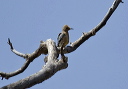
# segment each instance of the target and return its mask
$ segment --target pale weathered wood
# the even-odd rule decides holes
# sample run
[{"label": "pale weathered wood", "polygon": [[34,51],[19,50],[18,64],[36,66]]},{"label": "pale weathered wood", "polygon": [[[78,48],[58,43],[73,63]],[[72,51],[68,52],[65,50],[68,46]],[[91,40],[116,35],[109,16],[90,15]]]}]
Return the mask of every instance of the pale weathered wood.
[{"label": "pale weathered wood", "polygon": [[67,60],[67,56],[66,58],[63,54],[63,58],[62,56],[63,59],[58,60],[56,56],[58,56],[57,49],[54,41],[50,39],[48,39],[45,43],[48,50],[48,55],[46,64],[44,65],[40,71],[24,79],[20,80],[16,82],[3,87],[0,89],[23,89],[28,88],[36,84],[40,83],[54,75],[57,71],[64,69],[68,67]]},{"label": "pale weathered wood", "polygon": [[[24,54],[19,52],[15,50],[9,38],[8,41],[9,46],[10,44],[11,51],[17,55],[26,59],[26,61],[23,66],[19,69],[13,72],[9,73],[0,72],[0,76],[1,76],[3,80],[3,78],[7,79],[18,74],[23,72],[29,65],[33,60],[42,54],[47,54],[49,55],[45,57],[45,63],[46,63],[40,71],[24,79],[18,81],[14,83],[8,85],[1,88],[0,89],[23,89],[28,88],[36,84],[40,83],[54,75],[57,71],[67,68],[68,66],[67,60],[68,58],[63,55],[66,53],[70,53],[74,51],[83,43],[91,37],[95,35],[96,33],[97,32],[106,24],[108,20],[116,9],[122,0],[115,0],[111,7],[109,9],[107,13],[101,22],[94,28],[88,32],[87,33],[83,33],[81,37],[70,45],[70,46],[65,47],[64,50],[62,48],[64,47],[59,48],[59,46],[57,49],[55,42],[53,40],[49,39],[45,41],[46,42],[41,41],[39,48],[31,54]],[[61,58],[60,60],[56,59],[58,58],[58,54],[61,54]]]}]

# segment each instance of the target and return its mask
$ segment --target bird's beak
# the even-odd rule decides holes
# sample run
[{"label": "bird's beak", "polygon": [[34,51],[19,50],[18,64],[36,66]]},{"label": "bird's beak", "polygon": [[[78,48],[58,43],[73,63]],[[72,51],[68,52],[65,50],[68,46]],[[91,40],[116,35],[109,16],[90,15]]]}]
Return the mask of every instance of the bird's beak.
[{"label": "bird's beak", "polygon": [[72,28],[70,28],[70,30],[75,30]]}]

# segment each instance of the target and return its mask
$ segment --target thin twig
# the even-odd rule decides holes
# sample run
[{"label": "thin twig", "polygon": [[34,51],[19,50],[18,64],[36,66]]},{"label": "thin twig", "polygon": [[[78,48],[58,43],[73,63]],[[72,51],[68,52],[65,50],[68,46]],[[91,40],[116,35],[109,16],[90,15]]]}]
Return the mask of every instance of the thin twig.
[{"label": "thin twig", "polygon": [[8,42],[6,42],[10,45],[10,49],[13,50],[13,46],[10,40],[10,38],[8,38]]}]

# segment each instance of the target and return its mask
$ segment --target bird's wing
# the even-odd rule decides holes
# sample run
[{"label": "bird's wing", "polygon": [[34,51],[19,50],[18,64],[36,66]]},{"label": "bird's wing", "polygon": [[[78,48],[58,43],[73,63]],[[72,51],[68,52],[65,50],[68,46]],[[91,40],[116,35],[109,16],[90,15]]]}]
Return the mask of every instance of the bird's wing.
[{"label": "bird's wing", "polygon": [[65,34],[60,33],[58,36],[57,41],[58,39],[58,44],[60,42],[65,35]]}]

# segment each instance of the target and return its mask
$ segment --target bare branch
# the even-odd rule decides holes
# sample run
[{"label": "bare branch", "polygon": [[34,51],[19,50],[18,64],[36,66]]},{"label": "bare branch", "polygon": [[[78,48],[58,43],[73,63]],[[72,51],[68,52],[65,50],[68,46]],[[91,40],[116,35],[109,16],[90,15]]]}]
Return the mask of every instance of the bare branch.
[{"label": "bare branch", "polygon": [[[57,57],[55,56],[59,55],[57,53],[57,49],[55,43],[56,42],[54,42],[50,39],[45,42],[46,43],[46,47],[49,47],[47,48],[48,50],[48,55],[47,59],[48,58],[46,63],[40,71],[24,79],[20,80],[16,82],[3,87],[0,89],[25,89],[35,85],[36,84],[38,84],[46,80],[52,76],[58,71],[64,69],[68,67],[67,60],[67,57],[64,56],[64,54],[62,58],[64,58],[59,60],[55,58]],[[67,61],[63,61],[64,60],[65,60]]]},{"label": "bare branch", "polygon": [[21,73],[28,67],[31,61],[29,60],[27,60],[22,67],[14,72],[8,73],[0,72],[0,78],[1,76],[3,81],[3,78],[8,79],[11,77],[12,77]]},{"label": "bare branch", "polygon": [[[68,67],[68,62],[67,64],[68,59],[69,58],[65,57],[64,53],[69,53],[76,50],[78,47],[92,36],[93,36],[106,24],[108,20],[116,9],[120,3],[121,1],[123,4],[122,0],[115,0],[114,2],[103,19],[97,26],[88,32],[87,33],[83,33],[81,37],[77,40],[70,45],[72,46],[67,46],[67,47],[63,49],[63,47],[57,48],[56,47],[55,42],[50,39],[45,42],[41,41],[39,48],[31,54],[24,54],[19,52],[15,50],[9,38],[8,39],[8,43],[10,46],[11,51],[17,55],[26,59],[26,61],[22,67],[14,72],[8,73],[0,72],[0,77],[7,79],[18,74],[23,72],[33,60],[42,54],[48,54],[47,58],[46,56],[45,59],[45,63],[46,63],[40,71],[24,79],[20,80],[19,81],[3,87],[0,89],[23,89],[28,88],[36,84],[40,83],[54,75],[57,71],[64,69]],[[61,55],[61,59],[60,60],[56,59],[58,58],[58,50]]]},{"label": "bare branch", "polygon": [[122,0],[115,0],[113,4],[112,5],[103,19],[97,26],[88,32],[87,33],[83,33],[81,37],[77,40],[70,45],[72,46],[68,46],[64,49],[64,53],[69,53],[75,50],[83,43],[87,40],[92,36],[94,36],[96,32],[98,32],[104,25],[105,27],[105,23],[106,24],[108,20],[116,9],[120,3],[123,3]]},{"label": "bare branch", "polygon": [[47,52],[48,54],[47,49],[44,45],[45,45],[43,41],[40,41],[40,45],[38,49],[31,54],[24,54],[14,49],[14,48],[9,38],[8,37],[8,42],[7,42],[10,46],[11,51],[17,55],[26,59],[30,58],[28,59],[34,59],[41,55],[42,54],[47,54]]},{"label": "bare branch", "polygon": [[11,51],[17,55],[21,57],[26,58],[26,55],[15,50],[9,38],[8,37],[8,42],[7,42],[10,46]]},{"label": "bare branch", "polygon": [[8,42],[6,42],[10,45],[10,49],[13,50],[13,47],[11,42],[9,38],[8,37]]},{"label": "bare branch", "polygon": [[3,78],[8,79],[11,77],[12,77],[21,73],[25,70],[34,59],[41,55],[41,54],[46,52],[47,54],[47,49],[45,43],[41,42],[40,46],[36,51],[31,54],[24,54],[19,52],[14,49],[10,40],[9,38],[8,40],[8,44],[10,45],[12,52],[21,57],[25,58],[26,60],[26,61],[23,66],[19,69],[13,72],[9,73],[0,72],[0,78],[1,76],[3,81]]},{"label": "bare branch", "polygon": [[[40,46],[36,51],[31,54],[26,54],[25,58],[26,56],[26,61],[23,66],[19,69],[13,72],[9,73],[0,72],[0,76],[2,77],[3,80],[3,78],[8,79],[11,77],[12,77],[21,73],[26,69],[33,60],[42,54],[42,51],[44,53],[46,51],[46,54],[48,52],[48,54],[52,54],[51,55],[47,57],[47,61],[48,63],[50,59],[51,61],[50,60],[50,64],[53,59],[55,60],[53,61],[59,61],[56,59],[58,55],[58,51],[56,47],[55,42],[54,44],[49,42],[50,41],[45,41],[47,42],[41,42]],[[63,53],[61,53],[63,62],[67,62],[67,58],[65,57]],[[17,52],[15,53],[19,55],[21,53],[19,52],[14,51]],[[10,41],[10,39],[8,43],[12,45],[12,43]],[[50,51],[48,51],[46,50],[48,47]],[[51,48],[50,47],[54,46],[55,47]],[[53,44],[52,45],[52,46],[49,45]],[[45,49],[45,51],[43,50]],[[52,49],[52,51],[50,50]]]}]

